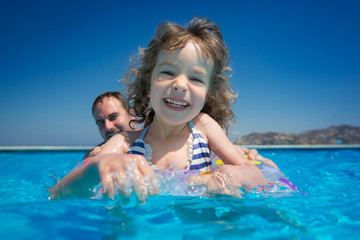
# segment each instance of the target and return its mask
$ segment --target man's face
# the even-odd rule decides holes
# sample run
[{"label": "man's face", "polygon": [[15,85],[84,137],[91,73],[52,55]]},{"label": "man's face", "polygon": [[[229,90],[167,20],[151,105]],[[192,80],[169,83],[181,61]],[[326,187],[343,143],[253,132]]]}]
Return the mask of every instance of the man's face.
[{"label": "man's face", "polygon": [[129,126],[129,121],[132,119],[124,108],[121,102],[117,98],[113,97],[104,98],[102,103],[96,104],[94,110],[93,115],[101,135],[105,141],[109,140],[112,136],[119,132],[133,130]]}]

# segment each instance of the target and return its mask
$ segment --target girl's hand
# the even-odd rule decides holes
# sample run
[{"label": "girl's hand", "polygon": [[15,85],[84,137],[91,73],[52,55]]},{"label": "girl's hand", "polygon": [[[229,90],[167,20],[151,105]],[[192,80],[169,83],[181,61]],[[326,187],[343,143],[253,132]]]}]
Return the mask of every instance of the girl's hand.
[{"label": "girl's hand", "polygon": [[116,193],[120,194],[122,196],[129,197],[132,192],[134,192],[139,201],[145,200],[149,195],[153,195],[157,192],[156,183],[156,179],[153,170],[144,158],[143,156],[131,154],[106,154],[95,157],[89,164],[92,164],[97,167],[100,181],[106,196],[113,198]]},{"label": "girl's hand", "polygon": [[251,160],[260,160],[267,164],[268,164],[279,170],[279,167],[271,160],[263,157],[263,156],[257,153],[259,152],[255,149],[252,149],[242,148],[236,145],[235,145],[243,154],[247,155],[248,159]]}]

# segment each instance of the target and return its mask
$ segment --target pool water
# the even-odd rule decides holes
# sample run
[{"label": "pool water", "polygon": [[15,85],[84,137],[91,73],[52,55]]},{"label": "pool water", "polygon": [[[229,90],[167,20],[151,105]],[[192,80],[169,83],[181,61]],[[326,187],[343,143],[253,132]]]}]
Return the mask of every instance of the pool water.
[{"label": "pool water", "polygon": [[360,149],[306,150],[277,150],[259,150],[260,154],[273,160],[287,177],[299,188],[300,193],[287,196],[270,195],[266,196],[253,195],[240,199],[230,197],[172,196],[166,195],[150,197],[145,205],[137,205],[132,201],[126,205],[103,199],[82,199],[49,201],[47,189],[57,182],[57,178],[61,178],[81,160],[85,152],[79,151],[68,152],[54,151],[18,151],[0,152],[0,239],[156,239],[295,239],[360,239]]}]

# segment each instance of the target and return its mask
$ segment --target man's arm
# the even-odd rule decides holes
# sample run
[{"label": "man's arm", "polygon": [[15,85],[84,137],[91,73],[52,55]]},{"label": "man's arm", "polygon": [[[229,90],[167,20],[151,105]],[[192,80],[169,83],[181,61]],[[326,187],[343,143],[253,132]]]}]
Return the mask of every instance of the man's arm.
[{"label": "man's arm", "polygon": [[102,147],[106,142],[105,141],[101,143],[89,151],[84,155],[83,160],[87,159],[88,158],[96,156],[100,151],[101,151]]}]

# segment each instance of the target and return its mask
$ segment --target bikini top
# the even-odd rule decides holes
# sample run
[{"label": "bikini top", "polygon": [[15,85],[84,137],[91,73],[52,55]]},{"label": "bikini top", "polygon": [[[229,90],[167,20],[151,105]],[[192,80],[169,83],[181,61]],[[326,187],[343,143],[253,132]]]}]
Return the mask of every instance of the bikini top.
[{"label": "bikini top", "polygon": [[[188,124],[191,130],[191,133],[187,141],[189,147],[188,148],[188,153],[187,151],[188,159],[185,171],[186,170],[196,170],[202,172],[206,172],[210,170],[211,163],[210,154],[209,148],[207,143],[201,133],[201,131],[196,130],[192,121],[189,121]],[[127,154],[136,154],[143,155],[149,164],[149,165],[153,167],[152,161],[152,150],[151,146],[143,141],[143,139],[150,125],[148,125],[143,131],[139,138],[137,138],[130,148]]]}]

